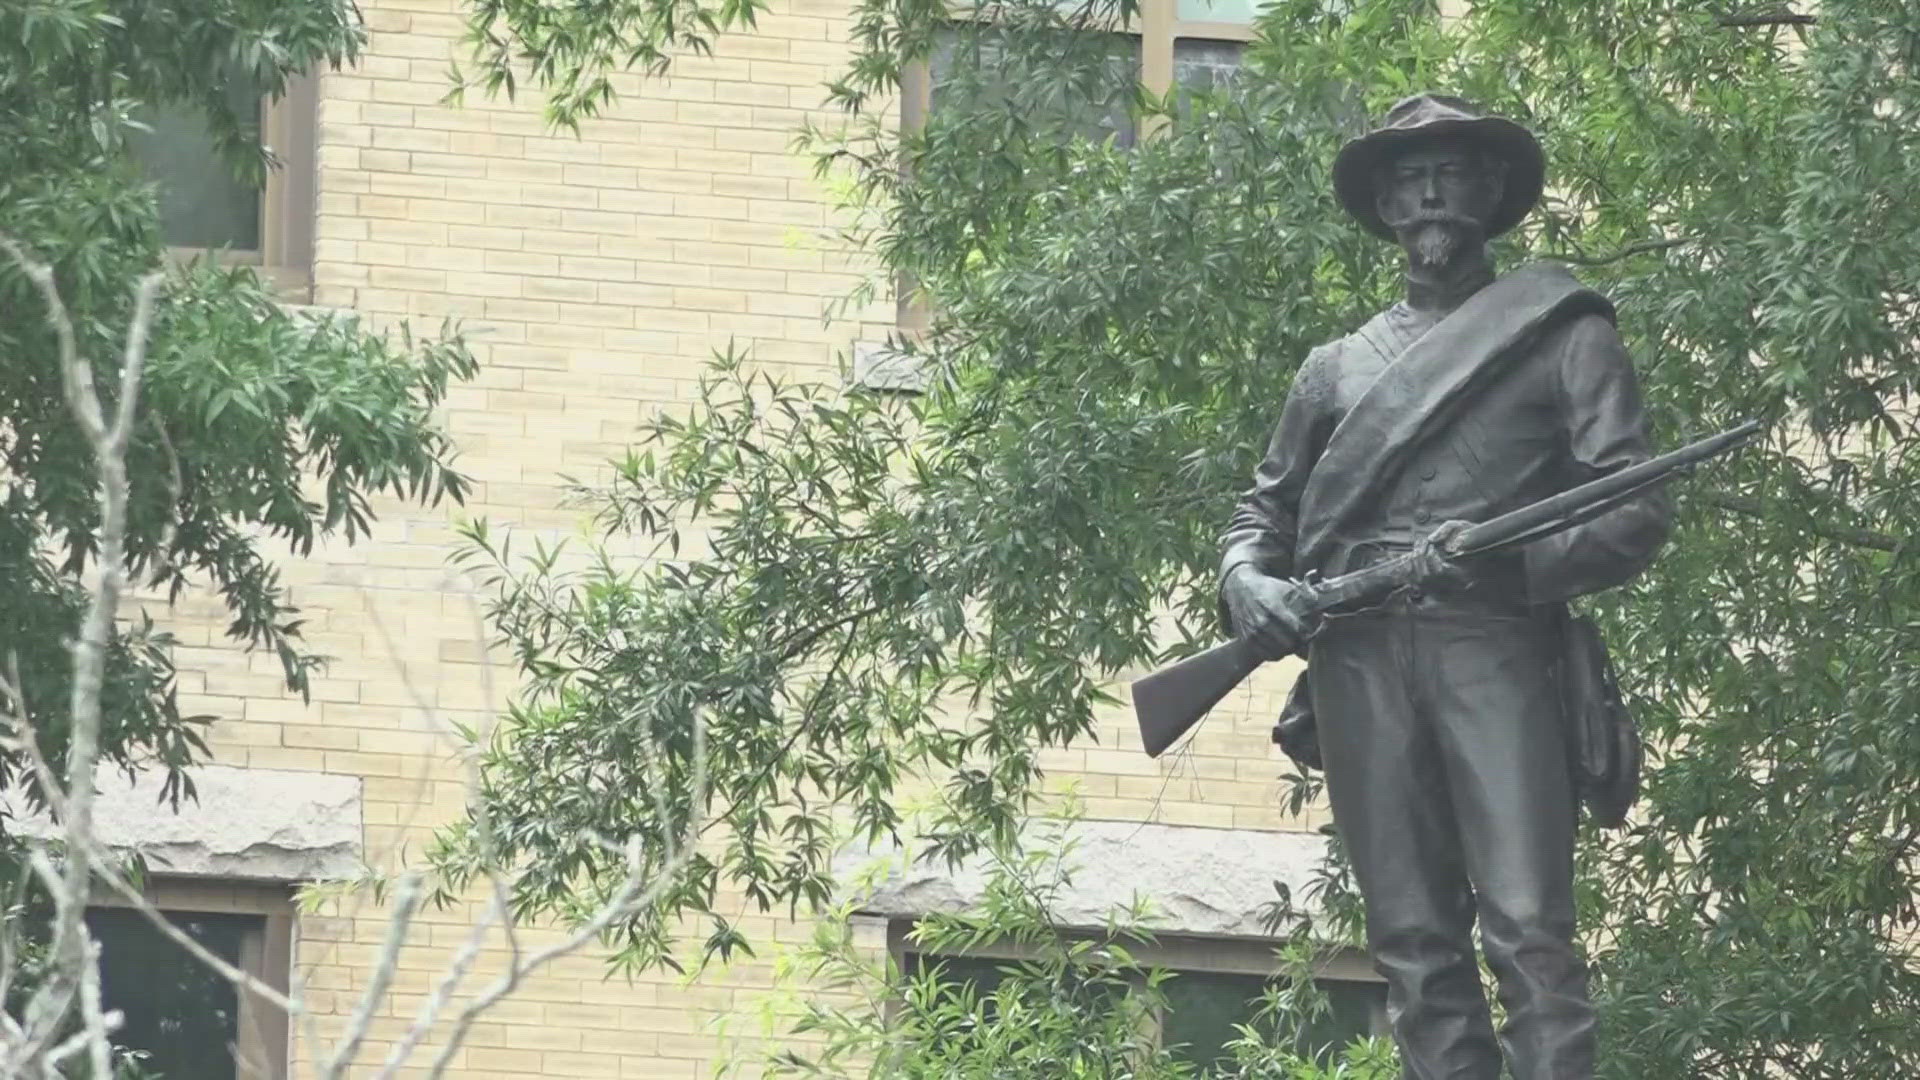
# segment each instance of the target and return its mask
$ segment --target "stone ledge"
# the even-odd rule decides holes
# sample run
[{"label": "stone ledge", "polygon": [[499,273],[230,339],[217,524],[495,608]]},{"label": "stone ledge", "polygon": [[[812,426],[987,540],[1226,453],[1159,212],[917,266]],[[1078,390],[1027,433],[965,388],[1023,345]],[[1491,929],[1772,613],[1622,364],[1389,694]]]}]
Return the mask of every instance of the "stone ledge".
[{"label": "stone ledge", "polygon": [[[1325,852],[1326,839],[1319,834],[1104,821],[1078,821],[1070,827],[1072,876],[1053,912],[1063,928],[1100,928],[1109,914],[1138,895],[1150,899],[1156,916],[1149,926],[1156,931],[1197,936],[1266,937],[1260,910],[1276,899],[1275,880],[1287,886],[1296,902],[1301,904]],[[962,912],[981,901],[988,876],[983,860],[971,860],[956,869],[924,864],[902,867],[898,851],[853,845],[836,856],[834,871],[843,883],[880,861],[894,864],[857,908],[864,914],[888,917],[911,917],[937,912]]]},{"label": "stone ledge", "polygon": [[[183,799],[175,812],[160,799],[163,774],[156,770],[140,773],[132,782],[119,770],[103,768],[97,774],[96,822],[100,839],[114,849],[146,857],[151,873],[276,881],[306,881],[350,876],[361,867],[363,856],[362,782],[357,777],[313,772],[251,769],[209,765],[190,769],[198,800]],[[22,795],[9,791],[0,800],[21,836],[47,837],[54,828],[46,812],[30,812]]]},{"label": "stone ledge", "polygon": [[915,394],[924,393],[928,379],[924,358],[900,353],[883,343],[855,342],[853,350],[853,366],[851,378],[854,385],[870,390]]}]

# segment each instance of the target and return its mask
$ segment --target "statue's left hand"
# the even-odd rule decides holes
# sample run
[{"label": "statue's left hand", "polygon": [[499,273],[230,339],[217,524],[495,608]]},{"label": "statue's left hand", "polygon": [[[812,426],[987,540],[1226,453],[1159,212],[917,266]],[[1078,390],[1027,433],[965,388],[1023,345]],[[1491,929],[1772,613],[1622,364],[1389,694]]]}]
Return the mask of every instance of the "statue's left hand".
[{"label": "statue's left hand", "polygon": [[1416,540],[1413,553],[1417,561],[1416,574],[1423,586],[1452,590],[1465,589],[1473,583],[1474,576],[1470,570],[1455,560],[1454,547],[1460,533],[1471,527],[1471,522],[1456,519],[1443,523],[1431,533]]}]

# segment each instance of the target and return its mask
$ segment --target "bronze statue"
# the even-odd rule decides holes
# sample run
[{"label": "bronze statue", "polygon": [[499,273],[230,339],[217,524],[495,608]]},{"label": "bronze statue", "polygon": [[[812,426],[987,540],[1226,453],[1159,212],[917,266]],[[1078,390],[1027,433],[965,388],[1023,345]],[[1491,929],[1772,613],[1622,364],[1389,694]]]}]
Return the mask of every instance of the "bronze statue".
[{"label": "bronze statue", "polygon": [[[1522,221],[1543,191],[1544,155],[1529,131],[1451,96],[1426,94],[1395,104],[1379,128],[1345,145],[1333,166],[1338,199],[1365,229],[1405,249],[1407,296],[1348,336],[1312,350],[1295,378],[1254,484],[1240,499],[1224,537],[1220,597],[1229,628],[1264,659],[1305,651],[1309,668],[1295,702],[1313,739],[1287,748],[1323,762],[1333,814],[1365,902],[1368,947],[1389,988],[1388,1015],[1409,1079],[1496,1080],[1504,1053],[1515,1080],[1576,1080],[1592,1076],[1596,1043],[1585,968],[1574,947],[1573,859],[1578,797],[1561,699],[1569,598],[1624,582],[1646,567],[1669,533],[1670,505],[1658,486],[1638,488],[1597,514],[1529,542],[1468,555],[1459,544],[1469,521],[1485,521],[1650,459],[1637,383],[1607,300],[1554,264],[1536,263],[1496,275],[1485,242]],[[1313,583],[1391,561],[1415,568],[1409,585],[1376,600],[1324,609]],[[1507,1018],[1496,1042],[1470,939],[1475,919]]]}]

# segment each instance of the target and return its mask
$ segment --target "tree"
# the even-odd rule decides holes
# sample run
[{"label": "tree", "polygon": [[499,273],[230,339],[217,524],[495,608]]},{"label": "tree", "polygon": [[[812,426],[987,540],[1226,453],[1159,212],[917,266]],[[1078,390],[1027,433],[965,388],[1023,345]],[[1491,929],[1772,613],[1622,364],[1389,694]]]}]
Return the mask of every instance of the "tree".
[{"label": "tree", "polygon": [[[157,106],[182,106],[203,118],[230,169],[253,184],[274,164],[249,111],[229,99],[230,80],[247,80],[278,96],[297,72],[350,61],[363,32],[345,0],[281,3],[62,1],[0,4],[0,361],[0,424],[6,480],[0,506],[0,581],[9,599],[0,618],[0,700],[6,723],[0,777],[86,838],[93,764],[165,769],[171,798],[191,797],[190,765],[204,756],[203,717],[183,715],[176,695],[170,638],[145,615],[116,623],[126,590],[215,589],[232,617],[227,634],[239,644],[277,654],[288,689],[302,692],[321,659],[305,649],[268,543],[305,555],[320,540],[365,537],[375,495],[459,500],[467,484],[452,467],[453,447],[429,417],[453,380],[470,376],[474,361],[457,334],[421,341],[366,333],[350,318],[290,312],[254,271],[202,262],[168,268],[153,191],[130,154],[128,141]],[[43,964],[15,979],[13,951],[5,959],[9,1027],[0,1045],[7,1066],[37,1067],[59,1022],[77,1015],[86,940],[77,922],[97,855],[69,845],[60,875],[36,874],[10,823],[0,820],[0,879],[10,946]],[[48,925],[21,912],[50,917],[51,939],[13,942],[16,929]],[[12,1010],[24,1003],[27,1037],[16,1041]],[[64,763],[64,782],[34,762]]]},{"label": "tree", "polygon": [[[302,692],[320,659],[300,648],[300,622],[263,544],[270,538],[303,556],[321,539],[364,537],[377,492],[430,501],[463,496],[467,482],[452,468],[453,446],[429,418],[452,380],[470,376],[474,362],[457,336],[418,342],[364,333],[351,318],[289,312],[251,270],[199,262],[171,269],[155,298],[140,396],[145,407],[126,449],[134,501],[126,508],[126,561],[133,584],[170,595],[204,584],[217,590],[233,617],[227,633],[242,645],[278,654],[288,689]],[[165,264],[154,193],[128,152],[128,139],[146,108],[181,103],[199,109],[238,174],[257,182],[272,165],[254,122],[231,108],[224,86],[235,66],[276,96],[295,73],[352,59],[362,33],[347,4],[328,0],[250,6],[185,0],[179,3],[71,3],[12,5],[0,11],[0,149],[0,230],[27,260],[50,264],[73,327],[74,348],[110,384],[134,315],[132,282]],[[82,576],[97,566],[98,474],[62,390],[61,345],[43,295],[14,258],[0,260],[0,302],[11,315],[0,328],[0,416],[5,416],[7,489],[0,519],[0,568],[11,600],[0,620],[0,654],[15,663],[23,710],[50,761],[64,759],[69,661],[65,644],[87,597]],[[192,790],[182,768],[204,751],[197,729],[207,719],[179,714],[167,638],[143,620],[114,632],[109,644],[104,760],[126,767],[148,759],[171,770],[177,794]],[[32,782],[17,756],[0,756],[0,783]]]},{"label": "tree", "polygon": [[[79,335],[51,265],[34,261],[11,239],[0,245],[38,293],[58,347],[56,360],[62,390],[97,479],[97,579],[82,591],[84,613],[73,639],[63,776],[44,756],[15,662],[0,679],[0,750],[24,764],[34,795],[49,808],[55,827],[52,845],[41,839],[8,856],[6,920],[0,926],[0,1073],[46,1078],[85,1075],[97,1080],[159,1080],[143,1052],[114,1045],[126,1017],[105,1007],[104,949],[85,916],[101,884],[196,964],[185,979],[175,971],[148,981],[194,1000],[203,1011],[167,1033],[171,1042],[224,1036],[223,1012],[244,992],[315,1034],[300,975],[287,988],[272,986],[223,958],[142,895],[137,862],[108,849],[94,828],[95,780],[107,726],[105,683],[115,619],[129,586],[129,508],[135,503],[129,452],[136,426],[146,421],[140,402],[155,310],[165,275],[156,271],[140,278],[118,368],[113,406],[103,403],[93,361],[78,350]],[[643,857],[640,841],[596,838],[627,865],[628,874],[595,909],[576,912],[578,926],[537,948],[522,948],[508,912],[506,880],[488,866],[491,902],[466,935],[373,1076],[388,1080],[401,1072],[440,1025],[437,1051],[426,1068],[429,1078],[443,1076],[482,1016],[512,994],[534,973],[595,941],[606,929],[651,907],[683,867],[700,830],[697,812]],[[370,872],[370,880],[337,882],[311,890],[320,896],[368,887],[391,899],[384,945],[368,970],[357,1006],[332,1046],[317,1046],[315,1076],[338,1080],[368,1051],[367,1033],[386,1000],[423,896],[422,874],[409,870],[390,880]],[[508,960],[488,986],[456,1005],[455,998],[486,941],[497,929],[509,948]],[[703,725],[696,714],[688,732],[689,805],[700,806],[705,766]],[[113,958],[122,973],[159,957],[132,951]],[[477,835],[483,853],[491,853],[484,812]],[[660,756],[648,745],[637,748],[651,761]],[[179,1021],[162,1020],[149,1027],[166,1029]]]},{"label": "tree", "polygon": [[[1193,649],[1213,637],[1213,529],[1250,469],[1298,359],[1388,302],[1397,284],[1392,252],[1342,221],[1324,176],[1337,144],[1403,92],[1450,87],[1546,133],[1553,194],[1498,255],[1566,258],[1616,301],[1664,444],[1756,416],[1774,421],[1769,441],[1678,491],[1681,518],[1669,550],[1645,579],[1585,605],[1603,620],[1655,756],[1632,828],[1586,838],[1581,892],[1606,1026],[1606,1076],[1907,1075],[1920,1069],[1920,980],[1911,951],[1920,840],[1920,578],[1907,537],[1920,487],[1912,397],[1920,380],[1920,208],[1902,194],[1920,150],[1920,15],[1893,0],[1831,0],[1815,19],[1773,9],[1728,14],[1643,0],[1548,5],[1487,0],[1446,25],[1423,0],[1279,0],[1234,96],[1153,100],[1115,79],[1099,48],[1071,30],[1133,6],[1011,4],[947,31],[942,4],[874,2],[859,7],[859,55],[831,93],[848,108],[847,129],[813,133],[824,168],[851,180],[863,222],[851,237],[934,302],[932,331],[899,347],[927,365],[930,390],[912,402],[775,381],[723,356],[688,414],[653,421],[611,484],[579,489],[606,536],[655,540],[663,560],[639,571],[606,558],[575,571],[544,551],[523,562],[481,527],[469,539],[500,589],[493,620],[529,676],[528,692],[488,752],[485,792],[526,911],[560,910],[607,887],[607,861],[571,837],[643,823],[622,749],[634,738],[671,738],[698,702],[712,707],[716,838],[664,912],[709,912],[721,886],[791,910],[822,902],[835,829],[881,836],[902,826],[896,794],[911,776],[933,775],[945,795],[927,837],[936,859],[1008,839],[1037,775],[1036,750],[1084,737],[1108,672]],[[871,111],[942,32],[956,40],[953,82],[924,132],[896,138]],[[1169,128],[1129,149],[1076,137],[1115,94]],[[629,926],[623,959],[644,964],[667,954],[667,920],[653,913]],[[458,831],[437,852],[454,882],[477,862]],[[744,942],[718,914],[706,950],[724,955]],[[1180,641],[1155,636],[1160,610],[1177,616]]]}]

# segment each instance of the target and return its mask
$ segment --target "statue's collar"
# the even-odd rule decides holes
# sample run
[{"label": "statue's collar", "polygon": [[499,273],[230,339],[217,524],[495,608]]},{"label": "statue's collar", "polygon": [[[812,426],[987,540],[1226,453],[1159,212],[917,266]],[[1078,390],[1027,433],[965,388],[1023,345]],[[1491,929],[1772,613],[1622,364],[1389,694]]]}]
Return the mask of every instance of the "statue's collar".
[{"label": "statue's collar", "polygon": [[1491,262],[1483,248],[1476,254],[1468,253],[1445,267],[1409,267],[1406,273],[1406,305],[1415,311],[1434,317],[1445,316],[1493,281],[1496,276]]}]

